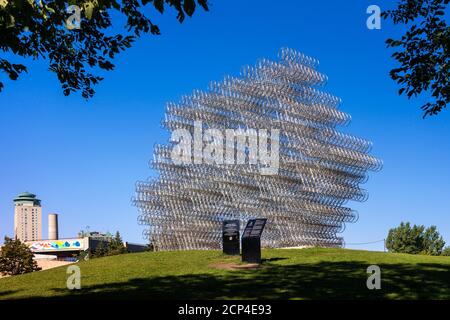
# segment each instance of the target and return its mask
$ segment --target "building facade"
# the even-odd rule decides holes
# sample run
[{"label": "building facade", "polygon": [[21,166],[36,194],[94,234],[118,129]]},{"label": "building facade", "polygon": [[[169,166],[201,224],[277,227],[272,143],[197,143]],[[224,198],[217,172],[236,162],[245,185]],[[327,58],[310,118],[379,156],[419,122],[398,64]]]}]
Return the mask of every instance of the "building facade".
[{"label": "building facade", "polygon": [[35,194],[26,192],[17,196],[14,200],[14,236],[22,241],[34,241],[42,239],[42,215],[41,200],[37,199]]}]

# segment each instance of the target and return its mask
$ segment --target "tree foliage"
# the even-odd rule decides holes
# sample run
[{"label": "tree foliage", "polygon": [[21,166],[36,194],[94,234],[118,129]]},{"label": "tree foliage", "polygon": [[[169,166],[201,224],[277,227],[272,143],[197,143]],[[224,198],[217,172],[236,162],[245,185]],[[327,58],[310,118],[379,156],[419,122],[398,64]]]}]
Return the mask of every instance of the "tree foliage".
[{"label": "tree foliage", "polygon": [[108,241],[104,240],[101,240],[92,253],[92,257],[95,258],[107,256],[117,255],[120,254],[127,253],[127,251],[125,247],[120,234],[118,230],[113,238],[112,236],[112,238]]},{"label": "tree foliage", "polygon": [[128,252],[127,251],[125,247],[119,232],[118,230],[115,235],[112,239],[109,245],[108,251],[107,255],[115,255],[120,254]]},{"label": "tree foliage", "polygon": [[383,12],[382,16],[386,19],[390,19],[395,24],[404,24],[409,28],[401,38],[396,40],[390,38],[386,42],[387,46],[396,49],[392,56],[399,63],[399,67],[391,70],[390,77],[400,85],[399,94],[406,94],[408,98],[428,92],[431,96],[428,102],[421,107],[424,112],[423,117],[438,114],[450,101],[450,28],[447,24],[445,16],[447,6],[450,0],[400,0],[396,9]]},{"label": "tree foliage", "polygon": [[94,249],[92,253],[92,258],[94,258],[103,257],[107,255],[108,251],[108,242],[106,241],[101,240]]},{"label": "tree foliage", "polygon": [[390,252],[403,253],[416,254],[437,255],[441,255],[445,243],[443,239],[440,235],[435,226],[432,226],[426,229],[423,225],[417,226],[418,225],[411,226],[409,222],[405,223],[402,222],[399,227],[390,229],[386,240],[386,247]]},{"label": "tree foliage", "polygon": [[4,275],[15,275],[27,273],[40,270],[35,260],[33,259],[34,255],[33,253],[27,245],[23,243],[18,239],[13,239],[5,237],[4,245],[2,246],[0,254],[0,273]]},{"label": "tree foliage", "polygon": [[422,251],[424,254],[437,256],[441,254],[445,245],[445,242],[442,237],[437,230],[436,226],[431,226],[425,230],[423,237],[423,249]]},{"label": "tree foliage", "polygon": [[[47,59],[49,64],[49,70],[55,73],[62,87],[64,95],[68,95],[73,92],[80,91],[83,97],[87,99],[94,95],[93,86],[103,79],[93,73],[97,70],[104,70],[108,71],[114,68],[112,61],[118,53],[130,47],[135,40],[145,34],[160,35],[160,29],[150,16],[157,12],[162,14],[168,7],[176,11],[177,19],[180,23],[184,21],[186,16],[192,16],[198,5],[207,11],[208,7],[207,0],[70,0],[71,4],[76,4],[81,10],[80,29],[68,29],[66,24],[71,14],[66,12],[70,1],[62,0],[0,0],[0,51],[31,59]],[[12,80],[18,79],[19,75],[28,70],[25,65],[11,62],[0,56],[0,74],[4,73]],[[124,29],[116,26],[122,18],[125,22]],[[0,91],[5,87],[0,78]]]},{"label": "tree foliage", "polygon": [[445,247],[442,251],[441,255],[444,256],[450,256],[450,246],[446,246],[448,247]]},{"label": "tree foliage", "polygon": [[417,254],[421,252],[422,248],[422,243],[423,241],[422,236],[424,231],[424,227],[415,225],[411,227],[409,222],[405,223],[402,222],[398,228],[390,229],[386,241],[386,247],[389,251],[401,253]]}]

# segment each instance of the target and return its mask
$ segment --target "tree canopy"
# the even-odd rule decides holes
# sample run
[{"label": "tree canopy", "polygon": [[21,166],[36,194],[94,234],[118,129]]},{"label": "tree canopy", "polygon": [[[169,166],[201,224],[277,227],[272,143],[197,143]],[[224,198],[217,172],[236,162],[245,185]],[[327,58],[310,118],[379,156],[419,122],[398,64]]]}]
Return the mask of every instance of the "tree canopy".
[{"label": "tree canopy", "polygon": [[390,73],[391,78],[400,85],[399,94],[406,94],[408,98],[428,92],[431,96],[425,104],[421,107],[424,111],[423,116],[436,115],[445,108],[450,101],[450,28],[447,24],[445,15],[449,0],[400,0],[397,8],[383,12],[382,17],[391,20],[394,24],[405,25],[409,28],[400,39],[388,39],[386,43],[388,47],[397,49],[392,56],[399,63],[399,67],[392,69]]},{"label": "tree canopy", "polygon": [[[95,95],[94,86],[102,80],[98,70],[114,70],[113,60],[117,54],[132,46],[133,42],[144,34],[161,35],[161,30],[155,22],[155,14],[163,13],[169,9],[176,12],[178,22],[183,22],[187,16],[191,17],[199,6],[208,12],[208,0],[0,0],[0,51],[31,59],[47,59],[50,71],[56,74],[65,95],[80,91],[82,96],[87,99]],[[399,94],[404,94],[409,98],[429,93],[427,101],[422,107],[424,117],[439,114],[450,102],[450,29],[446,21],[446,11],[449,0],[400,0],[395,8],[383,12],[381,16],[397,25],[405,25],[408,29],[400,39],[386,39],[386,45],[395,50],[392,56],[398,63],[398,67],[391,70],[390,77],[400,85]],[[22,63],[14,63],[4,57],[0,57],[0,75],[5,75],[11,80],[15,80],[28,69]],[[80,10],[79,29],[68,28],[68,20],[73,12],[68,10],[69,5],[76,5]],[[4,87],[4,80],[0,79],[0,92]],[[119,26],[122,19],[124,21],[123,28]]]},{"label": "tree canopy", "polygon": [[27,273],[40,270],[38,266],[36,261],[33,259],[34,255],[30,248],[26,244],[22,243],[19,239],[13,239],[5,237],[4,245],[2,246],[0,254],[0,273],[6,275],[15,275]]},{"label": "tree canopy", "polygon": [[[64,95],[68,95],[73,92],[81,91],[81,95],[87,99],[94,95],[94,86],[103,78],[95,74],[100,69],[109,71],[114,68],[113,59],[120,52],[130,47],[135,40],[145,34],[160,35],[160,29],[154,21],[153,15],[158,12],[162,14],[168,8],[177,12],[177,19],[181,24],[187,16],[192,16],[198,5],[208,12],[207,0],[49,0],[0,0],[0,51],[31,59],[46,59],[49,64],[49,70],[55,73],[62,87]],[[4,73],[12,80],[16,80],[22,73],[27,72],[27,67],[22,64],[12,62],[0,56],[0,74]],[[70,5],[76,5],[80,10],[79,28],[70,29],[66,26],[72,13],[67,10]],[[117,24],[122,17],[125,22],[123,28],[118,28]],[[0,92],[5,87],[0,77]]]},{"label": "tree canopy", "polygon": [[100,257],[115,255],[126,253],[127,253],[127,249],[124,245],[122,238],[119,232],[120,231],[116,231],[115,236],[110,238],[109,240],[101,240],[93,251],[92,256],[93,258]]},{"label": "tree canopy", "polygon": [[411,226],[409,222],[405,223],[402,222],[399,227],[390,229],[386,241],[386,246],[389,251],[393,252],[414,254],[437,255],[441,255],[442,252],[445,245],[445,242],[435,226],[430,227],[425,229],[424,225],[415,225]]}]

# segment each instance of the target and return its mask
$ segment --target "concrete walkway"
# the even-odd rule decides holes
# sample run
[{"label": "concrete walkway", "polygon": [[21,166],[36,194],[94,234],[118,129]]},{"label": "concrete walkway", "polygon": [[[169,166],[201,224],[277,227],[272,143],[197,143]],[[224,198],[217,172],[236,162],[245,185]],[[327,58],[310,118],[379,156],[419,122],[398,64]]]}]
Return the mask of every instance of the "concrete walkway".
[{"label": "concrete walkway", "polygon": [[[45,270],[54,268],[66,265],[72,264],[73,262],[62,261],[52,260],[37,259],[38,266],[42,268],[42,270]],[[0,273],[0,278],[6,277],[8,276],[2,276]]]}]

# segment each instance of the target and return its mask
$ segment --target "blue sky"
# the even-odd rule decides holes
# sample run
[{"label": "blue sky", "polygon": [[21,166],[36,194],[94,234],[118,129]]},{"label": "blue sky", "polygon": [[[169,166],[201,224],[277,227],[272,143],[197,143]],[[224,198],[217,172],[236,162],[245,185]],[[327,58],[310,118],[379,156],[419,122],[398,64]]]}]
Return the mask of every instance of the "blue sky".
[{"label": "blue sky", "polygon": [[[210,80],[219,80],[226,74],[238,75],[241,65],[254,64],[259,57],[275,58],[279,48],[285,46],[294,48],[320,60],[319,70],[330,77],[325,89],[343,99],[341,109],[352,115],[352,123],[342,130],[375,142],[372,153],[385,161],[382,172],[370,173],[369,181],[364,185],[370,196],[366,203],[348,203],[360,212],[358,223],[348,225],[343,235],[347,243],[362,243],[385,238],[388,230],[403,221],[436,226],[450,245],[450,174],[449,165],[450,112],[445,110],[440,116],[422,120],[420,106],[424,99],[409,100],[397,94],[398,87],[387,74],[395,65],[383,41],[388,37],[398,36],[402,30],[383,21],[381,30],[366,29],[367,7],[373,3],[385,8],[389,1],[366,0],[328,1],[212,1],[210,13],[200,11],[180,25],[171,13],[161,16],[156,13],[155,18],[163,35],[143,37],[132,48],[118,57],[115,70],[106,74],[93,99],[86,101],[79,95],[64,97],[55,76],[47,71],[45,61],[28,63],[29,72],[16,82],[6,81],[4,92],[0,94],[0,237],[13,234],[13,198],[22,191],[34,192],[42,201],[45,226],[42,234],[47,235],[46,216],[50,211],[60,213],[60,237],[71,237],[88,225],[90,230],[111,231],[120,230],[126,241],[143,242],[142,229],[137,223],[138,210],[130,204],[136,181],[155,175],[148,165],[155,143],[165,142],[169,136],[160,126],[166,102],[178,100],[181,95],[190,93],[194,89],[205,89]],[[382,251],[383,243],[368,245],[349,245],[349,247]]]}]

